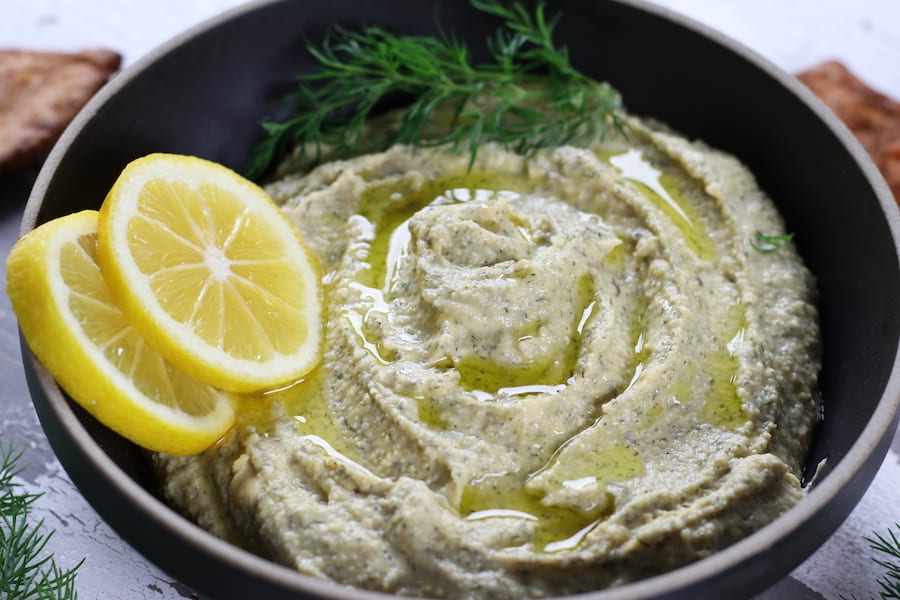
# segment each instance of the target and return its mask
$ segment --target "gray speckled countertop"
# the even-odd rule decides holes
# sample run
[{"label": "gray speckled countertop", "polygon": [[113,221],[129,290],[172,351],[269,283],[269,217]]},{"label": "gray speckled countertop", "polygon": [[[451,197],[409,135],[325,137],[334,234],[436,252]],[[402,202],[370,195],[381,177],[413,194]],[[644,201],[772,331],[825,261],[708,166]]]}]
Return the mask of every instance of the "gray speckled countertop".
[{"label": "gray speckled countertop", "polygon": [[[81,496],[52,453],[31,405],[22,367],[15,317],[5,294],[0,297],[0,443],[13,442],[25,450],[20,481],[28,491],[44,492],[34,507],[35,515],[56,531],[50,545],[62,567],[70,567],[85,558],[76,580],[80,599],[173,600],[198,597],[190,588],[176,581],[143,558],[106,525]],[[886,0],[656,0],[659,4],[692,17],[737,39],[791,73],[832,57],[840,60],[874,87],[900,100],[900,1]],[[241,3],[236,0],[117,0],[101,3],[78,0],[0,0],[0,46],[73,51],[88,47],[106,46],[122,52],[126,67],[165,40],[208,17]],[[900,522],[900,438],[898,434],[875,481],[854,512],[824,546],[784,580],[777,583],[759,599],[776,600],[860,598],[878,597],[875,581],[881,574],[862,538]],[[0,177],[0,255],[5,257],[16,239],[24,205],[36,171],[31,171],[11,177]],[[6,274],[4,265],[1,285],[5,291]]]}]

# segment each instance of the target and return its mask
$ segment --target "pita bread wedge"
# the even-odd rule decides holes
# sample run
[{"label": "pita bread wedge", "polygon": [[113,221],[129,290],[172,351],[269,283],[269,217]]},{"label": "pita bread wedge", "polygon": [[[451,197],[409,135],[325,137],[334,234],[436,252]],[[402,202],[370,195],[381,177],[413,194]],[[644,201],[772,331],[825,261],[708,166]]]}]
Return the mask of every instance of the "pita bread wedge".
[{"label": "pita bread wedge", "polygon": [[121,55],[109,50],[99,49],[70,54],[62,53],[15,50],[0,50],[0,173],[13,171],[45,157],[59,136],[75,115],[121,65]]},{"label": "pita bread wedge", "polygon": [[869,87],[839,62],[829,61],[798,74],[798,78],[826,103],[857,137],[881,171],[897,200],[900,204],[900,103]]}]

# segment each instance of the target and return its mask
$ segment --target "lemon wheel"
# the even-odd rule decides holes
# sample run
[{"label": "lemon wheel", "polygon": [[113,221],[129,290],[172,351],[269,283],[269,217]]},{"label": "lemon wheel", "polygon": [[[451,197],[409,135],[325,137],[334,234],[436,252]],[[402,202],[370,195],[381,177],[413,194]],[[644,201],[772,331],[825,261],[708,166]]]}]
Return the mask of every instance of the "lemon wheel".
[{"label": "lemon wheel", "polygon": [[148,449],[182,455],[200,452],[215,442],[232,426],[235,418],[232,395],[185,375],[147,344],[143,336],[135,330],[114,302],[97,263],[97,237],[98,215],[97,211],[84,211],[51,221],[32,231],[17,242],[7,260],[7,290],[25,340],[36,356],[72,398],[108,427]]},{"label": "lemon wheel", "polygon": [[262,189],[221,165],[193,157],[153,153],[129,164],[117,179],[100,210],[98,255],[100,264],[114,298],[131,322],[163,356],[193,377],[233,392],[250,392],[276,387],[297,379],[312,369],[319,359],[321,336],[321,296],[318,265],[291,222]]}]

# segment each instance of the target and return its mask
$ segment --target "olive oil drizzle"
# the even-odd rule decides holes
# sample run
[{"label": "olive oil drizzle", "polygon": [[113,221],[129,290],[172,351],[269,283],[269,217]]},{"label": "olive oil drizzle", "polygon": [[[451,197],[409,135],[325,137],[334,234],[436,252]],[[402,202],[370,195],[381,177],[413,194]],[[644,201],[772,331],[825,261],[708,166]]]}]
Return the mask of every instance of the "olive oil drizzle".
[{"label": "olive oil drizzle", "polygon": [[389,364],[391,356],[385,350],[376,343],[371,341],[365,323],[370,313],[374,311],[381,312],[386,315],[390,310],[381,290],[352,281],[349,286],[360,292],[361,296],[368,302],[369,308],[363,313],[352,310],[347,311],[344,315],[357,337],[362,347],[382,365]]},{"label": "olive oil drizzle", "polygon": [[[615,510],[614,496],[607,491],[600,492],[601,501],[591,508],[583,509],[572,506],[549,504],[525,485],[527,480],[558,464],[559,454],[558,450],[546,465],[534,473],[524,478],[519,474],[489,475],[472,481],[464,489],[459,511],[468,521],[492,518],[514,518],[533,522],[533,532],[528,546],[535,551],[552,552],[574,549],[591,530]],[[643,460],[635,450],[624,445],[616,445],[608,448],[599,449],[566,464],[555,474],[562,479],[555,485],[575,489],[591,486],[604,488],[613,482],[624,481],[644,474]]]},{"label": "olive oil drizzle", "polygon": [[[460,375],[460,385],[480,399],[487,400],[501,394],[505,396],[516,396],[534,393],[557,393],[563,389],[574,373],[581,350],[585,328],[596,313],[596,293],[589,277],[581,277],[578,282],[578,305],[582,309],[576,312],[570,330],[570,341],[561,357],[553,357],[550,362],[534,361],[515,369],[499,365],[487,358],[471,357],[458,362],[455,366]],[[520,332],[520,339],[538,334],[538,329]],[[540,324],[530,323],[529,326],[537,328]]]},{"label": "olive oil drizzle", "polygon": [[655,167],[640,150],[632,148],[624,152],[597,152],[598,157],[613,166],[627,179],[636,185],[639,190],[658,207],[681,232],[686,244],[695,255],[704,260],[715,260],[717,253],[713,240],[709,236],[687,196],[684,192],[674,169],[661,170]]},{"label": "olive oil drizzle", "polygon": [[[551,451],[543,466],[532,473],[491,474],[472,480],[463,489],[458,512],[467,520],[516,519],[531,523],[529,539],[512,541],[509,547],[525,546],[537,552],[555,552],[573,549],[616,508],[614,496],[606,488],[610,485],[644,475],[644,462],[637,452],[623,443],[598,450],[567,452],[562,465],[562,453],[597,421],[592,422]],[[371,310],[390,314],[390,301],[395,274],[411,242],[409,220],[418,210],[435,201],[452,203],[489,200],[502,193],[519,193],[523,187],[521,182],[475,172],[446,177],[415,187],[403,179],[375,187],[364,197],[357,218],[364,219],[368,235],[367,269],[350,286],[358,291],[367,309],[346,315],[363,348],[381,364],[389,364],[393,358],[366,332],[366,319]],[[514,370],[491,363],[489,359],[442,363],[434,368],[455,368],[460,374],[461,385],[480,400],[562,391],[573,375],[585,334],[598,309],[597,295],[588,277],[578,281],[580,307],[571,325],[571,343],[563,355],[549,364],[529,364]],[[709,364],[671,383],[668,392],[686,400],[699,396],[704,404],[695,413],[700,421],[731,429],[747,420],[735,387],[737,359],[729,344],[712,351]],[[263,402],[282,402],[305,438],[348,467],[377,476],[339,431],[315,375],[289,389],[267,395]],[[684,232],[689,247],[702,258],[715,257],[712,244],[671,175],[654,168],[641,154],[610,154],[606,159],[639,187]],[[583,489],[591,485],[599,499],[594,507],[580,508],[553,500],[528,482],[552,469],[553,480],[544,489]],[[643,310],[638,310],[632,324],[634,373],[626,390],[636,384],[652,351],[648,342],[651,330]],[[414,397],[420,423],[440,432],[451,427],[434,398]],[[732,342],[739,342],[744,331],[741,311],[736,309],[726,319]],[[651,421],[664,413],[663,405],[651,407],[642,418]],[[525,239],[531,234],[524,225],[518,228]],[[538,330],[521,332],[522,336],[535,335]],[[255,418],[264,423],[264,410]],[[634,164],[618,160],[626,155]]]},{"label": "olive oil drizzle", "polygon": [[[404,179],[394,180],[371,187],[363,197],[358,216],[367,222],[371,235],[368,245],[367,272],[354,286],[372,305],[371,310],[383,310],[386,315],[394,274],[410,243],[409,220],[415,213],[436,200],[456,203],[489,200],[501,194],[516,195],[528,189],[523,181],[511,175],[489,174],[475,171],[470,173],[457,173],[418,185]],[[593,315],[596,306],[590,281],[579,281],[582,310],[573,326],[572,342],[562,357],[547,364],[528,364],[516,369],[497,365],[487,358],[468,357],[452,365],[459,373],[462,387],[484,401],[501,393],[506,396],[517,396],[538,393],[558,393],[572,376],[580,349],[585,326]],[[349,312],[347,317],[361,344],[380,364],[388,364],[391,359],[370,338],[364,329],[368,310],[364,313]],[[434,407],[424,407],[420,404],[420,412],[430,415],[427,420],[436,423],[440,422]],[[527,239],[530,234],[525,227],[518,227],[520,233]],[[521,332],[522,338],[537,334],[536,330]]]},{"label": "olive oil drizzle", "polygon": [[374,238],[369,242],[368,273],[365,284],[382,290],[387,296],[390,292],[392,280],[399,262],[407,250],[410,240],[408,225],[409,219],[420,210],[433,202],[460,203],[474,201],[486,201],[501,195],[514,196],[529,189],[522,180],[512,175],[494,174],[477,171],[455,173],[423,182],[414,182],[404,178],[375,183],[364,192],[358,214],[373,224]]},{"label": "olive oil drizzle", "polygon": [[[363,456],[347,440],[346,436],[339,430],[333,413],[324,394],[321,368],[317,368],[305,377],[282,388],[255,394],[247,394],[242,397],[240,415],[243,422],[254,427],[259,435],[267,436],[273,433],[276,422],[275,415],[280,412],[291,417],[296,424],[297,430],[306,440],[314,444],[323,452],[352,470],[356,470],[373,477],[377,475],[372,465],[367,464]],[[277,404],[281,410],[275,409]]]},{"label": "olive oil drizzle", "polygon": [[641,376],[645,365],[649,359],[651,354],[650,346],[647,342],[647,328],[646,315],[644,310],[638,310],[633,313],[630,326],[633,342],[633,354],[634,368],[632,378],[624,389],[626,390],[635,385]]},{"label": "olive oil drizzle", "polygon": [[[514,518],[532,523],[533,530],[529,541],[523,545],[539,552],[552,552],[575,547],[588,532],[612,512],[609,504],[602,510],[586,513],[571,507],[544,505],[538,496],[530,494],[517,474],[498,476],[487,476],[474,481],[464,488],[460,505],[460,514],[468,521],[498,518]],[[516,543],[508,547],[517,547]]]},{"label": "olive oil drizzle", "polygon": [[707,372],[712,381],[709,392],[699,413],[701,421],[729,429],[739,426],[748,420],[748,416],[738,395],[736,381],[739,367],[739,363],[735,350],[735,345],[743,341],[746,326],[743,311],[738,307],[733,307],[728,313],[726,318],[729,325],[726,329],[726,338],[729,342],[713,351],[708,359]]}]

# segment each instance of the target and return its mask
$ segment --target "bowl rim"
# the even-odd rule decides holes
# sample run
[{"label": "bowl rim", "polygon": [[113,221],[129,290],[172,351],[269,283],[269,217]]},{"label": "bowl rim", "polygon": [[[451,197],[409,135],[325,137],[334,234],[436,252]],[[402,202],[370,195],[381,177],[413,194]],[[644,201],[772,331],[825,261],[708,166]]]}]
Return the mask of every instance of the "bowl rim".
[{"label": "bowl rim", "polygon": [[[776,543],[800,529],[831,502],[874,454],[880,452],[883,460],[900,414],[900,354],[899,348],[880,400],[863,431],[827,477],[813,487],[802,501],[759,530],[710,556],[674,570],[619,587],[582,593],[564,597],[598,600],[622,600],[647,597],[686,588],[727,571],[752,556],[764,554]],[[201,528],[153,495],[119,467],[94,439],[79,419],[62,390],[29,350],[20,333],[24,359],[29,362],[51,410],[90,463],[113,486],[171,534],[186,541],[226,564],[295,591],[354,600],[371,600],[398,597],[392,594],[367,590],[316,579],[232,545]],[[893,239],[895,253],[900,260],[900,210],[880,172],[857,139],[819,98],[795,78],[749,47],[703,23],[647,0],[606,0],[660,17],[705,38],[750,62],[804,103],[839,140],[860,169],[875,193]],[[252,0],[201,21],[167,40],[115,75],[84,107],[65,130],[42,165],[27,201],[19,232],[20,236],[35,228],[43,199],[58,167],[72,143],[108,100],[156,61],[198,35],[244,15],[288,0]],[[864,487],[870,485],[874,472]]]}]

